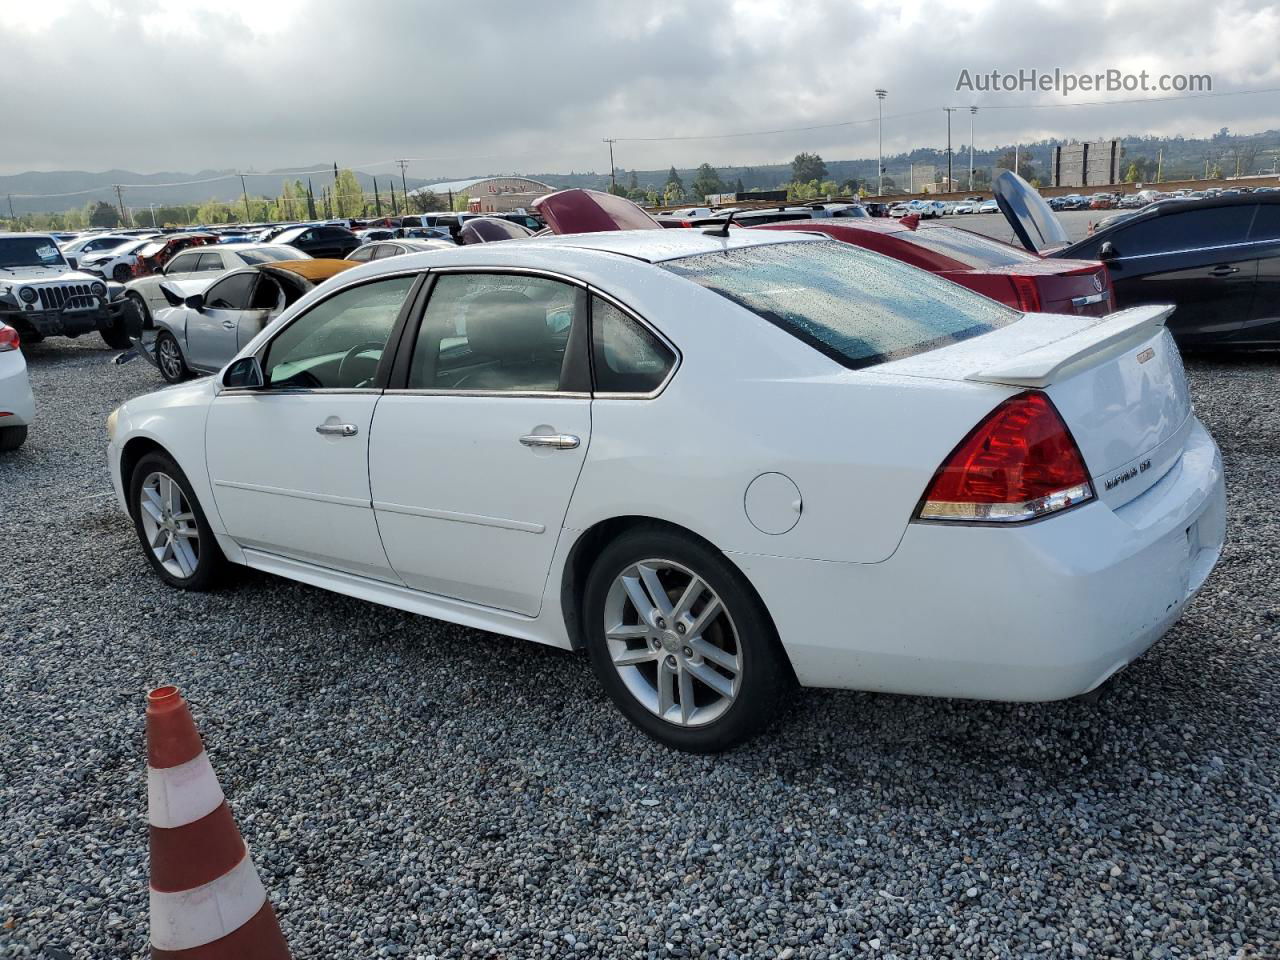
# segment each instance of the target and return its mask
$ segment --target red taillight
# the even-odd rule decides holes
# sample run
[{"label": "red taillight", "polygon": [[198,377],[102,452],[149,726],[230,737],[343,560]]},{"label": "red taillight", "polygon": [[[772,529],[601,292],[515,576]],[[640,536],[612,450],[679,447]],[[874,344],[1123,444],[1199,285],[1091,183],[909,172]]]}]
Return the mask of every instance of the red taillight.
[{"label": "red taillight", "polygon": [[1083,458],[1068,428],[1049,398],[1041,392],[1025,392],[1004,401],[970,432],[936,472],[916,514],[918,519],[981,522],[1015,522],[1037,518],[1092,499],[1094,494]]},{"label": "red taillight", "polygon": [[20,339],[16,329],[0,323],[0,352],[5,352],[19,349],[20,345]]},{"label": "red taillight", "polygon": [[1013,286],[1018,306],[1023,312],[1038,312],[1041,308],[1041,301],[1038,288],[1034,278],[1026,276],[1011,275],[1010,279]]}]

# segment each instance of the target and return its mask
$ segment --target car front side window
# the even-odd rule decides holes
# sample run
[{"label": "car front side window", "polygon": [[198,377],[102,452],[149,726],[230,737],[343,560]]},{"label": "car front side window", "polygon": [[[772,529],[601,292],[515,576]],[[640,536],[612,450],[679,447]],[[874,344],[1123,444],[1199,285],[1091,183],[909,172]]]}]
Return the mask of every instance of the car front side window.
[{"label": "car front side window", "polygon": [[208,308],[224,310],[240,310],[247,309],[256,276],[256,272],[246,271],[223,278],[210,287],[205,295],[205,303]]},{"label": "car front side window", "polygon": [[268,347],[264,367],[267,387],[277,389],[358,389],[371,385],[397,317],[416,279],[415,275],[402,275],[378,280],[342,290],[313,307],[279,333]]},{"label": "car front side window", "polygon": [[574,326],[583,322],[577,287],[547,278],[498,274],[445,274],[437,280],[419,330],[409,374],[408,389],[496,392],[557,392],[576,388],[576,378],[568,361]]}]

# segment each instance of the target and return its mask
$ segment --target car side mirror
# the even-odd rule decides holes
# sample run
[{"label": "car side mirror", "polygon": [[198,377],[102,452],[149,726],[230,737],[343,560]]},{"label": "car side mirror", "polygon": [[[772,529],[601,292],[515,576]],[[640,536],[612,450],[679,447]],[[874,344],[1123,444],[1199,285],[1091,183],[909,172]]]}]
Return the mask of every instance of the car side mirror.
[{"label": "car side mirror", "polygon": [[259,359],[255,356],[247,356],[234,361],[226,370],[222,379],[223,386],[230,389],[262,389],[266,383]]},{"label": "car side mirror", "polygon": [[1099,258],[1104,261],[1115,259],[1118,255],[1114,246],[1110,241],[1106,241],[1099,247]]},{"label": "car side mirror", "polygon": [[185,298],[184,303],[185,306],[198,312],[202,311],[205,304],[205,300],[203,294],[194,294]]}]

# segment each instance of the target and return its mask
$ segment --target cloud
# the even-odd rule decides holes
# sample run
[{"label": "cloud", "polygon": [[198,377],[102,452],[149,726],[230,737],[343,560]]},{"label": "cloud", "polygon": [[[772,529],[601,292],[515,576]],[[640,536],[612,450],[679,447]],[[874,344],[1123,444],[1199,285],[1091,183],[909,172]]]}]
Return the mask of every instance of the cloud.
[{"label": "cloud", "polygon": [[[1225,125],[1243,133],[1280,125],[1280,94],[1150,104],[1060,106],[1117,95],[1030,93],[966,94],[954,90],[960,70],[1139,70],[1212,74],[1215,93],[1280,85],[1280,65],[1273,52],[1280,16],[1271,2],[1228,2],[1212,8],[1187,2],[968,4],[948,10],[840,0],[735,0],[729,3],[663,0],[632,6],[571,0],[542,4],[471,0],[467,3],[258,1],[252,4],[13,0],[6,5],[5,54],[0,60],[6,134],[0,172],[40,169],[136,170],[267,169],[335,160],[346,166],[412,156],[415,176],[442,177],[491,172],[544,172],[608,168],[604,137],[668,137],[817,125],[875,117],[874,87],[886,87],[885,153],[945,142],[944,105],[981,107],[975,128],[979,146],[1052,136],[1096,137],[1149,132],[1201,135]],[[864,124],[800,133],[662,143],[619,142],[616,161],[632,168],[783,161],[803,149],[838,158],[875,155],[876,124]],[[967,118],[957,117],[952,136],[957,146],[968,139]],[[1042,104],[1042,109],[1005,109],[1014,104]]]}]

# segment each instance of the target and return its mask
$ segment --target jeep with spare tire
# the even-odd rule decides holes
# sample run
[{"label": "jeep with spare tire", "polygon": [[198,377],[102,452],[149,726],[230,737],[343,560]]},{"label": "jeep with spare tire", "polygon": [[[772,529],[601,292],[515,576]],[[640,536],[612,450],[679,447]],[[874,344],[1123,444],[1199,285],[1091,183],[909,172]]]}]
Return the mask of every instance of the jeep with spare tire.
[{"label": "jeep with spare tire", "polygon": [[73,269],[65,260],[53,237],[44,234],[0,233],[0,320],[16,329],[24,343],[38,342],[49,336],[77,337],[83,333],[98,332],[109,347],[126,350],[130,345],[127,327],[123,286]]}]

